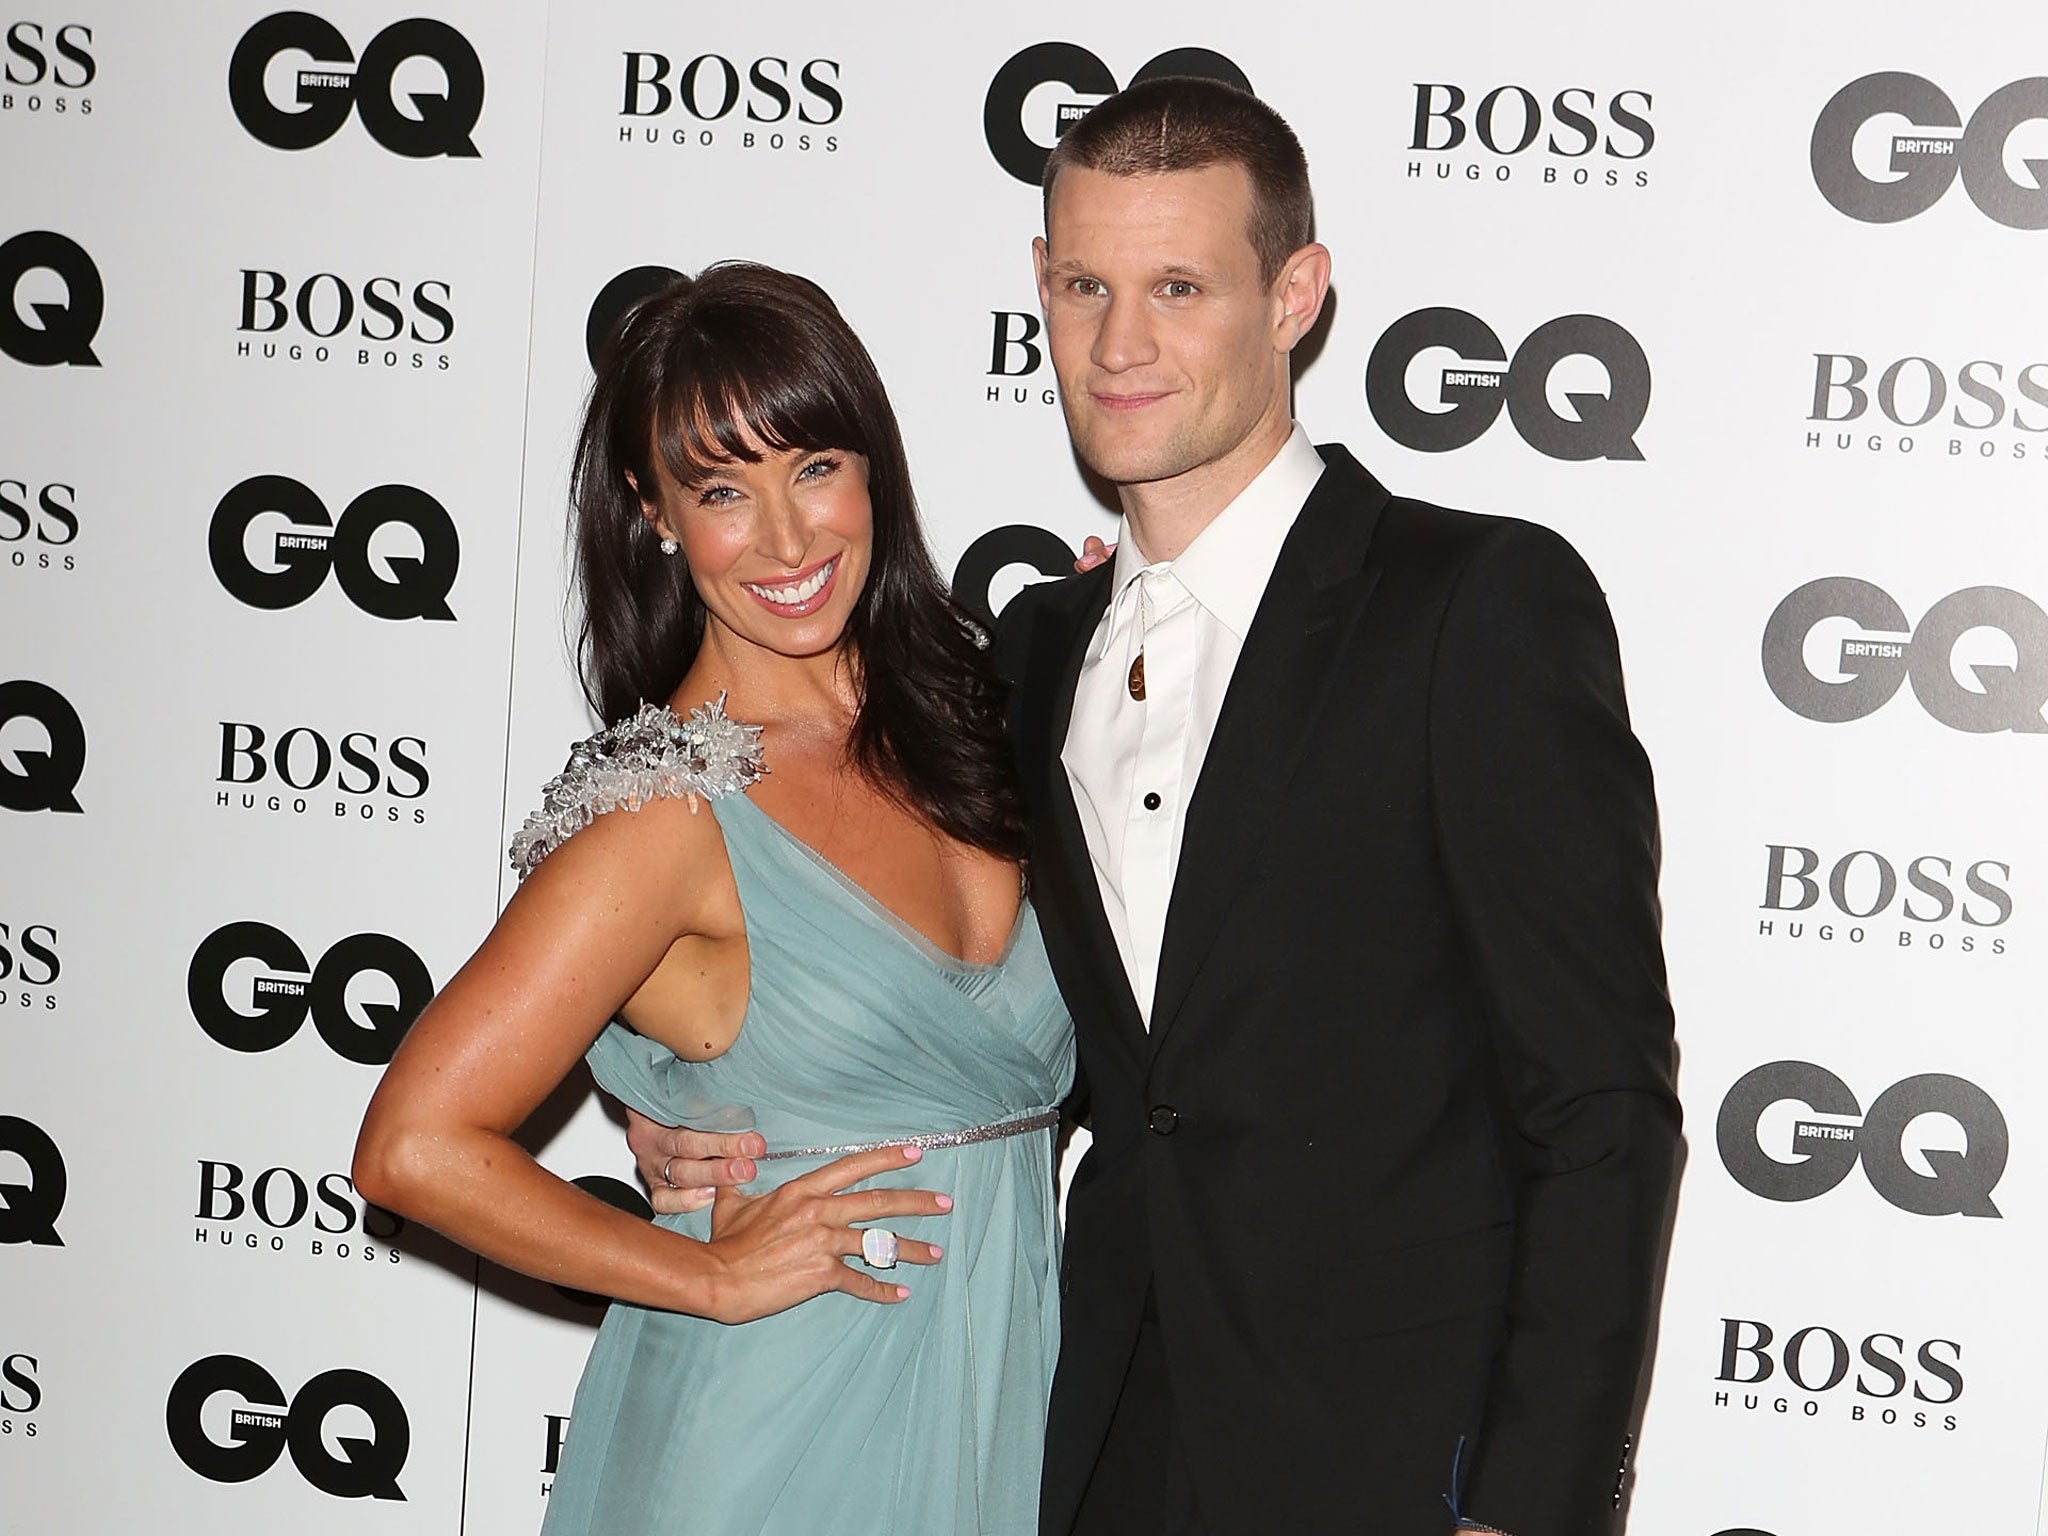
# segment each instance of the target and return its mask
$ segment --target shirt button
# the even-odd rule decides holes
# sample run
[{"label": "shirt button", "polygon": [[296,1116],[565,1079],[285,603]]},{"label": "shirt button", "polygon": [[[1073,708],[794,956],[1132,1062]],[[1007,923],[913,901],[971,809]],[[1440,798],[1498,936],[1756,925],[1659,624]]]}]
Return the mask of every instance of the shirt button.
[{"label": "shirt button", "polygon": [[1176,1128],[1178,1120],[1178,1111],[1169,1105],[1162,1104],[1153,1107],[1148,1117],[1149,1130],[1160,1136],[1170,1136]]},{"label": "shirt button", "polygon": [[1149,811],[1155,811],[1159,809],[1162,803],[1160,795],[1156,792],[1148,792],[1143,798],[1143,807]]}]

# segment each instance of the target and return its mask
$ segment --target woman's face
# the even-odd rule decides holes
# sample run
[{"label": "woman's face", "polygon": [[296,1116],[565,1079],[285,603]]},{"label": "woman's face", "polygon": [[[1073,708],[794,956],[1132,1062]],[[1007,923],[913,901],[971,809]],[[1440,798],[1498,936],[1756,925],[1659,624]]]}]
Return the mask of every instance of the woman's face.
[{"label": "woman's face", "polygon": [[685,487],[663,474],[659,504],[643,503],[643,511],[659,536],[676,539],[710,618],[743,641],[786,656],[814,656],[837,647],[868,579],[873,541],[866,458],[849,450],[773,450],[751,438],[747,446],[762,455],[758,461],[733,460],[714,465],[695,483]]}]

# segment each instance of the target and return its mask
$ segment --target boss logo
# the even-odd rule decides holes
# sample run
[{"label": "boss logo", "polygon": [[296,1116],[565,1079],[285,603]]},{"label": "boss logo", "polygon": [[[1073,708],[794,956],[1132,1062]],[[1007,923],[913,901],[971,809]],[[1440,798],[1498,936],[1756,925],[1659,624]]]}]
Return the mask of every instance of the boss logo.
[{"label": "boss logo", "polygon": [[[1718,1114],[1716,1134],[1722,1162],[1739,1185],[1762,1198],[1788,1203],[1813,1199],[1834,1189],[1859,1162],[1872,1188],[1892,1206],[1917,1216],[2001,1217],[1990,1197],[2005,1169],[2009,1151],[2008,1124],[1986,1091],[1962,1078],[1939,1074],[1916,1075],[1886,1089],[1865,1112],[1847,1084],[1827,1069],[1804,1061],[1778,1061],[1753,1069],[1731,1087]],[[1908,1156],[1908,1130],[1923,1115],[1944,1115],[1962,1128],[1966,1143],[1962,1150],[1920,1145]],[[1811,1114],[1789,1119],[1774,1112],[1787,1103],[1804,1107]],[[1767,1150],[1759,1139],[1769,1115],[1775,1151]]]},{"label": "boss logo", "polygon": [[[0,683],[0,808],[22,812],[79,813],[82,809],[75,794],[86,760],[86,736],[81,720],[67,699],[53,688],[32,680],[19,679]],[[38,745],[29,745],[40,731]]]},{"label": "boss logo", "polygon": [[[1113,72],[1094,52],[1070,42],[1044,42],[1025,48],[1005,62],[992,79],[984,103],[984,133],[992,156],[1009,175],[1029,185],[1039,186],[1054,141],[1102,99],[1120,89]],[[1157,77],[1183,75],[1212,78],[1251,92],[1250,81],[1233,61],[1206,48],[1182,47],[1160,54],[1141,66],[1131,78],[1131,85]]]},{"label": "boss logo", "polygon": [[424,797],[430,782],[426,761],[427,743],[417,736],[398,736],[383,748],[375,734],[350,731],[334,743],[313,727],[294,727],[278,734],[272,743],[262,726],[247,722],[221,722],[218,783],[247,786],[261,784],[273,777],[296,791],[318,790],[332,781],[336,790],[353,795],[373,795],[381,789],[393,797],[410,800]]},{"label": "boss logo", "polygon": [[[410,1426],[403,1405],[388,1385],[366,1372],[348,1369],[329,1370],[313,1377],[290,1400],[270,1372],[244,1357],[223,1354],[203,1358],[182,1371],[169,1392],[165,1422],[172,1448],[190,1470],[211,1481],[230,1484],[250,1481],[270,1470],[286,1452],[302,1477],[317,1490],[338,1498],[406,1499],[397,1481],[410,1451]],[[330,1415],[344,1407],[369,1420],[370,1437],[324,1432]],[[211,1438],[204,1420],[213,1398],[224,1395],[232,1398],[225,1441]]]},{"label": "boss logo", "polygon": [[[294,1036],[310,1015],[321,1039],[342,1058],[365,1065],[384,1066],[436,989],[424,964],[408,946],[385,934],[359,933],[336,942],[313,967],[298,944],[279,929],[260,922],[244,921],[224,925],[200,943],[188,968],[188,999],[195,1021],[214,1042],[237,1052],[258,1053],[276,1049]],[[241,1011],[229,1001],[226,988],[230,969],[254,961],[257,967],[249,984],[250,1012]],[[349,1001],[350,986],[361,976],[379,977],[396,996],[386,1001]]]},{"label": "boss logo", "polygon": [[[53,926],[45,924],[23,925],[17,930],[6,923],[0,923],[0,982],[38,989],[53,987],[63,972],[58,949],[58,932]],[[22,993],[23,1006],[29,1006],[30,993]],[[53,993],[45,1004],[48,1008],[56,1007]],[[0,1003],[5,1003],[8,993],[0,988]]]},{"label": "boss logo", "polygon": [[739,110],[746,121],[763,124],[798,123],[820,127],[838,121],[845,107],[839,84],[842,65],[836,60],[816,58],[795,65],[787,58],[763,56],[743,65],[719,54],[700,54],[676,68],[668,56],[657,52],[626,52],[622,116],[659,117],[678,107],[699,122],[720,122]]},{"label": "boss logo", "polygon": [[[38,1378],[39,1362],[37,1358],[24,1353],[12,1353],[0,1358],[0,1415],[11,1416],[0,1419],[0,1434],[16,1433],[16,1417],[34,1414],[42,1403],[43,1391]],[[19,1432],[26,1438],[35,1438],[39,1429],[33,1421],[21,1424]]]},{"label": "boss logo", "polygon": [[[64,1246],[55,1226],[68,1194],[68,1176],[61,1152],[52,1138],[37,1124],[17,1116],[0,1115],[0,1245]],[[26,1169],[26,1182],[10,1173],[16,1164]]]},{"label": "boss logo", "polygon": [[91,98],[72,95],[89,87],[97,76],[97,64],[92,50],[93,28],[73,22],[54,26],[22,19],[9,25],[5,34],[6,56],[0,70],[0,79],[8,89],[0,90],[0,111],[23,110],[34,113],[47,109],[54,115],[91,115],[93,105]]},{"label": "boss logo", "polygon": [[[201,1221],[231,1225],[250,1217],[275,1233],[289,1232],[310,1220],[312,1230],[331,1236],[345,1236],[360,1230],[364,1236],[386,1242],[395,1238],[405,1225],[402,1217],[361,1200],[350,1177],[337,1171],[309,1177],[284,1166],[265,1168],[250,1178],[241,1165],[223,1160],[198,1160],[199,1177],[195,1216]],[[198,1241],[232,1243],[232,1234],[197,1228]],[[259,1246],[253,1233],[247,1236],[247,1246]]]},{"label": "boss logo", "polygon": [[[61,483],[34,483],[26,479],[0,478],[0,545],[16,546],[7,551],[7,562],[16,569],[28,567],[74,569],[76,556],[68,549],[79,537],[76,487]],[[52,551],[67,550],[59,556]]]},{"label": "boss logo", "polygon": [[[325,342],[352,330],[359,339],[379,344],[405,341],[438,347],[451,339],[456,326],[449,283],[437,280],[415,281],[409,287],[396,277],[374,276],[358,284],[333,273],[320,272],[295,282],[278,270],[242,269],[238,332],[267,336],[290,331]],[[240,355],[252,355],[252,343],[239,343]],[[370,361],[372,354],[358,348],[358,363]],[[265,345],[265,356],[276,356],[275,343]],[[421,359],[414,366],[425,367],[424,354],[414,354]]]},{"label": "boss logo", "polygon": [[[305,11],[276,12],[252,26],[235,48],[229,64],[228,91],[235,115],[252,137],[278,150],[305,150],[332,138],[355,112],[378,145],[405,158],[475,157],[479,154],[471,136],[481,114],[486,86],[481,62],[467,39],[446,23],[420,17],[397,22],[375,35],[358,59],[343,35],[329,22]],[[409,112],[395,102],[393,84],[401,65],[422,58],[438,66],[447,83],[443,94],[408,90]],[[314,67],[295,70],[295,90],[286,104],[272,100],[265,85],[271,62],[287,53],[305,56]]]},{"label": "boss logo", "polygon": [[[1881,71],[1844,85],[1820,112],[1809,147],[1813,177],[1821,194],[1838,211],[1861,222],[1885,224],[1913,218],[1938,202],[1960,174],[1967,195],[1983,214],[2012,229],[2048,229],[2048,159],[2026,158],[2035,186],[2016,181],[2007,169],[2007,144],[2020,125],[2048,120],[2048,77],[2017,80],[1993,92],[1972,114],[1966,127],[1951,97],[1931,82],[1911,73]],[[1865,127],[1879,117],[1903,117],[1910,126],[1903,132],[1889,132],[1881,176],[1872,176],[1856,161],[1855,146]]]},{"label": "boss logo", "polygon": [[[1043,579],[1055,579],[1073,574],[1075,551],[1054,532],[1031,525],[1003,525],[981,534],[964,552],[954,572],[951,590],[955,599],[983,626],[993,626],[998,613],[1019,587]],[[1022,568],[1022,579],[1009,586],[1010,573]]]},{"label": "boss logo", "polygon": [[1961,1345],[1953,1340],[1931,1339],[1912,1347],[1900,1334],[1871,1333],[1854,1345],[1840,1332],[1820,1325],[1804,1326],[1780,1340],[1771,1326],[1758,1320],[1724,1318],[1718,1380],[1739,1385],[1760,1385],[1780,1377],[1804,1393],[1821,1395],[1848,1384],[1855,1395],[1883,1400],[1909,1394],[1916,1401],[1940,1406],[1957,1402],[1964,1393],[1964,1380],[1960,1368]]},{"label": "boss logo", "polygon": [[682,276],[677,270],[660,264],[629,268],[608,281],[594,297],[586,318],[585,341],[586,355],[594,370],[605,345],[632,309]]},{"label": "boss logo", "polygon": [[[1491,427],[1505,407],[1519,436],[1548,457],[1570,461],[1643,459],[1634,437],[1647,414],[1651,391],[1651,368],[1639,342],[1619,324],[1595,315],[1569,315],[1543,324],[1525,339],[1511,358],[1491,326],[1464,310],[1441,307],[1418,310],[1395,321],[1376,343],[1367,363],[1365,387],[1368,404],[1381,429],[1398,444],[1422,452],[1447,452],[1472,444]],[[1575,358],[1589,358],[1606,372],[1606,392],[1565,391],[1573,416],[1562,415],[1551,403],[1550,380],[1558,365]],[[1433,350],[1451,353],[1451,362],[1424,367],[1420,360]],[[1419,404],[1410,384],[1417,374],[1429,402]]]},{"label": "boss logo", "polygon": [[[454,619],[446,600],[459,570],[459,540],[453,520],[437,500],[415,487],[391,483],[371,488],[351,501],[336,521],[310,487],[283,475],[257,475],[234,486],[215,508],[209,531],[209,557],[223,588],[247,606],[273,611],[300,605],[321,588],[331,569],[348,599],[367,615],[389,621]],[[375,535],[393,525],[409,529],[418,547],[418,554],[386,554],[373,561],[371,547]],[[259,518],[281,518],[268,545],[272,568],[260,568],[250,557],[248,536]]]},{"label": "boss logo", "polygon": [[1856,849],[1832,861],[1822,877],[1823,860],[1815,849],[1796,845],[1767,845],[1767,870],[1762,911],[1805,912],[1818,907],[1824,894],[1833,913],[1859,920],[1884,916],[1897,904],[1902,917],[1921,924],[1939,924],[1957,916],[1964,925],[1988,929],[2004,925],[2013,916],[2014,904],[2008,888],[2012,873],[2009,863],[1980,859],[1965,867],[1958,881],[1954,860],[1926,854],[1899,866],[1874,850]]},{"label": "boss logo", "polygon": [[[1862,719],[1888,704],[1907,680],[1925,713],[1951,729],[1972,734],[2048,732],[2042,709],[2048,702],[2048,613],[2022,594],[1993,586],[1966,588],[1938,601],[1915,628],[1889,593],[1869,582],[1847,576],[1812,580],[1789,594],[1771,615],[1762,639],[1762,669],[1773,693],[1785,707],[1806,719],[1833,724]],[[1972,689],[1957,679],[1956,653],[1965,636],[1978,629],[1999,631],[2010,644],[2013,661],[1969,661],[1966,668],[1979,685]],[[1853,627],[1832,658],[1840,679],[1823,678],[1809,662],[1810,645],[1819,626],[1843,619]]]},{"label": "boss logo", "polygon": [[[44,229],[18,234],[0,244],[0,352],[28,366],[100,366],[92,347],[104,315],[104,288],[99,271],[86,250],[66,236]],[[61,298],[48,296],[53,286],[61,292]]]},{"label": "boss logo", "polygon": [[[1572,161],[1599,154],[1602,160],[1638,161],[1649,155],[1656,138],[1648,116],[1653,98],[1642,90],[1623,90],[1603,99],[1593,90],[1573,86],[1553,93],[1547,107],[1533,90],[1514,84],[1495,86],[1469,104],[1466,88],[1451,83],[1417,83],[1410,150],[1446,157],[1472,141],[1499,159],[1491,169],[1495,181],[1510,181],[1513,172],[1507,162],[1541,144],[1544,155]],[[1648,171],[1639,169],[1625,174],[1619,166],[1544,166],[1542,179],[1545,185],[1648,185]],[[1435,161],[1435,176],[1448,181],[1458,169],[1448,157]],[[1462,170],[1466,180],[1480,180],[1484,173],[1479,162],[1468,162]],[[1425,162],[1409,161],[1408,177],[1422,178]]]}]

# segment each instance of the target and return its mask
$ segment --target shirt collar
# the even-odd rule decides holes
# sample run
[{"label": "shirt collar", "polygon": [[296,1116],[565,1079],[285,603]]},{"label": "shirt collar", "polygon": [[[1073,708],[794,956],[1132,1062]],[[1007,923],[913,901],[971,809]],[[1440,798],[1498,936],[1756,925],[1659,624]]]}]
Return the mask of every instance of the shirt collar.
[{"label": "shirt collar", "polygon": [[[1306,430],[1297,422],[1279,452],[1195,539],[1169,566],[1192,597],[1242,643],[1251,625],[1287,535],[1325,467]],[[1136,580],[1148,567],[1125,519],[1120,522],[1112,575],[1113,605],[1110,630],[1120,628],[1136,605]]]}]

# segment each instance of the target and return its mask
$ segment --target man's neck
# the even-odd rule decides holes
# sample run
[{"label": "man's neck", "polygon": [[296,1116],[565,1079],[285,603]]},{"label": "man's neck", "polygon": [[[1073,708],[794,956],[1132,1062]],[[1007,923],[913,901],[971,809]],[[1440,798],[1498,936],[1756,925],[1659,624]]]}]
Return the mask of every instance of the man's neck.
[{"label": "man's neck", "polygon": [[1176,559],[1211,524],[1277,456],[1293,432],[1291,412],[1283,410],[1261,419],[1259,426],[1225,456],[1165,481],[1118,486],[1119,499],[1138,549],[1149,564]]}]

